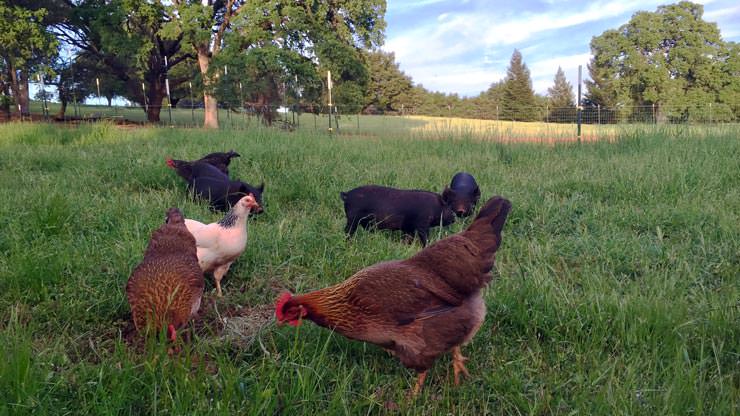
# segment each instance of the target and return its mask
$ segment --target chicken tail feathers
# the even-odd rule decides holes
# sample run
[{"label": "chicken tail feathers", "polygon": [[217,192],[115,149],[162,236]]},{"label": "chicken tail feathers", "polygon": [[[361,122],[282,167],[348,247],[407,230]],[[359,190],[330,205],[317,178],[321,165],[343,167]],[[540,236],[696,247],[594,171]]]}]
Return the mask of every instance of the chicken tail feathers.
[{"label": "chicken tail feathers", "polygon": [[511,202],[499,196],[490,199],[486,202],[471,225],[464,231],[463,235],[477,244],[482,256],[487,257],[491,257],[499,247],[501,242],[501,233],[511,207]]}]

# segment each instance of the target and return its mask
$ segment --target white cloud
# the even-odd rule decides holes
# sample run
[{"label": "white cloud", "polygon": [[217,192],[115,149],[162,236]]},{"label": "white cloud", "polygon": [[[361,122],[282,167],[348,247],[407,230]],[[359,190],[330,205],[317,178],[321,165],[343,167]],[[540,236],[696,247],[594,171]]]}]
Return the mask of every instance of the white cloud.
[{"label": "white cloud", "polygon": [[437,18],[421,25],[417,24],[395,36],[389,36],[384,49],[395,52],[398,61],[410,66],[435,63],[481,51],[480,56],[484,55],[484,51],[495,45],[515,45],[523,42],[542,32],[561,29],[611,17],[618,16],[636,8],[646,6],[643,1],[631,0],[626,2],[618,1],[609,1],[591,5],[584,11],[578,11],[570,13],[561,11],[545,11],[541,13],[522,12],[514,16],[504,16],[486,4],[480,6],[482,10],[466,13],[451,11],[440,14]]},{"label": "white cloud", "polygon": [[[545,0],[537,10],[525,10],[530,4],[523,3],[510,5],[505,8],[492,6],[489,0],[473,0],[465,7],[461,7],[459,2],[449,2],[449,7],[439,6],[445,0],[422,0],[418,2],[399,3],[390,2],[389,10],[416,7],[414,21],[394,32],[389,29],[387,42],[383,49],[394,52],[402,70],[428,89],[473,96],[504,76],[513,49],[517,48],[524,53],[524,58],[532,73],[533,86],[538,93],[544,93],[551,84],[558,66],[562,67],[568,79],[575,87],[578,64],[584,65],[584,78],[586,78],[586,65],[590,58],[587,42],[592,37],[628,21],[631,15],[638,10],[654,10],[666,0],[606,0],[590,3]],[[725,40],[738,35],[737,23],[740,7],[729,0],[711,0],[715,9],[705,12],[705,20],[719,19],[727,23],[719,22]],[[435,5],[435,13],[424,15],[424,6]]]},{"label": "white cloud", "polygon": [[739,40],[736,38],[740,37],[740,6],[729,6],[705,12],[703,17],[705,21],[713,22],[717,23],[720,28],[723,39],[728,40]]},{"label": "white cloud", "polygon": [[705,12],[703,16],[704,20],[711,22],[718,20],[726,20],[730,17],[735,16],[735,17],[740,16],[740,6],[735,6],[733,7],[728,7]]},{"label": "white cloud", "polygon": [[391,12],[407,12],[411,11],[415,9],[419,9],[433,5],[443,3],[448,0],[413,0],[401,1],[395,0],[397,1],[389,1],[387,5],[387,10]]},{"label": "white cloud", "polygon": [[444,65],[413,67],[415,83],[422,83],[427,90],[449,92],[456,92],[462,95],[473,96],[487,89],[491,84],[500,80],[505,76],[505,71],[489,69],[461,64],[448,64]]},{"label": "white cloud", "polygon": [[547,89],[553,85],[555,74],[560,66],[564,72],[567,79],[573,87],[574,93],[578,92],[577,91],[578,65],[582,65],[582,77],[584,80],[587,76],[587,64],[591,57],[590,53],[579,54],[556,57],[534,61],[530,64],[528,64],[533,82],[533,89],[538,93],[543,95],[547,93]]},{"label": "white cloud", "polygon": [[589,53],[578,54],[556,57],[535,61],[528,65],[528,66],[533,77],[539,77],[547,75],[553,78],[558,67],[561,67],[566,74],[577,71],[578,65],[583,65],[584,69],[592,55]]},{"label": "white cloud", "polygon": [[644,9],[651,4],[659,4],[663,1],[642,1],[633,0],[629,1],[613,1],[593,3],[584,11],[569,12],[551,11],[540,13],[527,12],[513,18],[500,23],[492,16],[488,17],[489,23],[481,27],[485,28],[483,40],[486,44],[500,44],[509,45],[519,43],[528,39],[539,33],[554,30],[567,28],[601,20],[620,16],[638,9]]}]

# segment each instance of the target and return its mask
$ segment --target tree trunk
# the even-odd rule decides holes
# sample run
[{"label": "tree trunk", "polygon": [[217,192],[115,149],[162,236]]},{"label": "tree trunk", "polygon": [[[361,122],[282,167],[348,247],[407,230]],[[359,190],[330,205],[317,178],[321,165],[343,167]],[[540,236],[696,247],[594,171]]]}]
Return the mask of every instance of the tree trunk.
[{"label": "tree trunk", "polygon": [[19,107],[21,115],[26,116],[30,114],[29,109],[30,99],[29,101],[28,76],[25,70],[17,71],[12,62],[9,65],[10,83],[11,90],[15,99],[16,103]]},{"label": "tree trunk", "polygon": [[148,98],[147,121],[149,122],[156,123],[160,122],[160,114],[165,93],[162,89],[160,82],[155,82],[150,84],[152,88],[147,93]]},{"label": "tree trunk", "polygon": [[27,70],[24,69],[20,71],[19,83],[18,88],[19,88],[18,101],[21,106],[21,110],[24,115],[30,115],[30,108],[29,85],[29,80]]},{"label": "tree trunk", "polygon": [[11,116],[10,105],[10,91],[8,83],[2,83],[2,92],[3,96],[0,99],[0,107],[6,116],[6,120],[10,120]]},{"label": "tree trunk", "polygon": [[203,128],[218,128],[218,114],[217,101],[215,97],[211,96],[208,92],[211,83],[207,74],[210,62],[210,58],[208,54],[208,45],[202,45],[197,47],[198,53],[198,61],[205,88],[204,95],[204,109],[205,114]]},{"label": "tree trunk", "polygon": [[110,107],[112,106],[112,97],[110,96],[106,96],[107,102],[108,103],[107,106]]},{"label": "tree trunk", "polygon": [[260,114],[262,115],[262,120],[265,125],[271,126],[274,120],[275,116],[270,105],[269,99],[266,94],[262,93],[257,93],[257,102],[259,106],[260,110]]},{"label": "tree trunk", "polygon": [[60,94],[60,108],[56,116],[55,115],[55,119],[60,120],[64,120],[65,118],[66,109],[68,102],[64,95]]}]

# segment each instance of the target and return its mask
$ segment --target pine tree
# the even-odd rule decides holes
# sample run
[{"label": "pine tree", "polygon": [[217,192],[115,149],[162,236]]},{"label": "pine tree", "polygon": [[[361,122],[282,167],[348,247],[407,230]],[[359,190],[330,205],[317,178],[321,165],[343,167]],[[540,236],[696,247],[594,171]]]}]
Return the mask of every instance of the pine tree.
[{"label": "pine tree", "polygon": [[515,49],[512,55],[510,63],[504,83],[504,90],[502,106],[503,107],[501,117],[507,119],[518,121],[533,121],[537,119],[538,110],[536,107],[536,102],[529,70],[523,61],[521,53]]},{"label": "pine tree", "polygon": [[558,67],[554,80],[554,85],[548,89],[548,100],[549,112],[548,117],[549,121],[560,122],[570,122],[575,120],[576,111],[574,107],[575,103],[572,85],[568,82],[561,67]]},{"label": "pine tree", "polygon": [[561,67],[558,67],[554,80],[554,85],[548,89],[549,103],[550,107],[573,107],[575,103],[573,96],[573,87],[567,80]]}]

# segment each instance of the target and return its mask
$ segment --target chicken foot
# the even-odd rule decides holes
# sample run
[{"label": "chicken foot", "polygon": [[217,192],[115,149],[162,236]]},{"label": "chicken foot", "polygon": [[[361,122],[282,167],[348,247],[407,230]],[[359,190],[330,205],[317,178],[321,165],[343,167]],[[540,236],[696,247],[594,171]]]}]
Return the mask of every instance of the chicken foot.
[{"label": "chicken foot", "polygon": [[452,359],[455,385],[459,385],[460,381],[460,374],[462,373],[464,376],[469,377],[469,373],[464,364],[469,358],[462,356],[461,350],[459,346],[452,348]]}]

